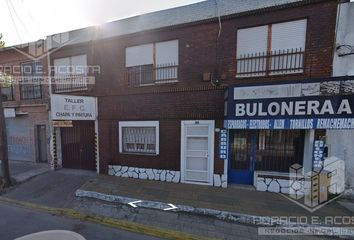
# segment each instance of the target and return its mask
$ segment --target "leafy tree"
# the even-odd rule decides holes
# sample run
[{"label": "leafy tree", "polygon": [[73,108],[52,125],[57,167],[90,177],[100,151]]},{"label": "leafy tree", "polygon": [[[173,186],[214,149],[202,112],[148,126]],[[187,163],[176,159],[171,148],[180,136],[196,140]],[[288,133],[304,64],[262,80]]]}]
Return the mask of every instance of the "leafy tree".
[{"label": "leafy tree", "polygon": [[3,41],[2,40],[3,35],[0,33],[0,48],[3,48],[5,46],[5,42]]}]

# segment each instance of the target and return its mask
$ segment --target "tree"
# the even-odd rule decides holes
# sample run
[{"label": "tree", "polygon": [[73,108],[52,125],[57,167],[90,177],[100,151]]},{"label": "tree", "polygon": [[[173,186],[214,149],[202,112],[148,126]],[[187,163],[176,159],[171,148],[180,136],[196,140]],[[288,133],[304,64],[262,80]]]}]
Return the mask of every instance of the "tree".
[{"label": "tree", "polygon": [[3,48],[5,46],[5,42],[3,41],[2,40],[3,35],[0,33],[0,48]]},{"label": "tree", "polygon": [[[2,187],[8,187],[12,185],[9,168],[8,155],[8,149],[7,138],[5,120],[2,101],[3,103],[2,86],[3,86],[9,83],[9,77],[8,75],[7,77],[5,73],[0,72],[0,150],[1,156],[0,154],[1,164],[1,168],[3,180]],[[5,43],[5,42],[1,40],[2,38],[2,34],[0,34],[0,48],[4,47]]]}]

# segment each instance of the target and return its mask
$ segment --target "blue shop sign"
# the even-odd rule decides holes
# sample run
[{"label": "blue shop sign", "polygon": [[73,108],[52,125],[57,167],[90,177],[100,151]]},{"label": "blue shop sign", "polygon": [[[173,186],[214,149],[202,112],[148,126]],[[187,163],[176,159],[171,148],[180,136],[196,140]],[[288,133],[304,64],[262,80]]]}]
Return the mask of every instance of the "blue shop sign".
[{"label": "blue shop sign", "polygon": [[354,76],[349,77],[342,77],[311,80],[280,84],[273,84],[257,86],[251,85],[235,86],[229,87],[226,94],[225,103],[225,128],[232,129],[354,129]]},{"label": "blue shop sign", "polygon": [[219,151],[219,159],[226,160],[227,160],[228,152],[227,148],[228,144],[228,136],[227,131],[226,129],[222,129],[220,130],[220,134]]},{"label": "blue shop sign", "polygon": [[316,140],[314,141],[313,152],[313,169],[322,169],[323,167],[324,154],[324,150],[325,144],[323,140]]}]

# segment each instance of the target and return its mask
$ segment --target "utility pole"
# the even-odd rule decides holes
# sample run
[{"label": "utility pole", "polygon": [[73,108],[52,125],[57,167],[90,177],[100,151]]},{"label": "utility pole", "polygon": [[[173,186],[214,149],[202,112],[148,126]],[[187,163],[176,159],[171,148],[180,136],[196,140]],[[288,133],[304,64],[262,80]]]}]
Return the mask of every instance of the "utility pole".
[{"label": "utility pole", "polygon": [[[1,163],[1,167],[3,182],[2,187],[8,187],[12,185],[10,175],[8,157],[8,149],[7,138],[5,120],[4,112],[3,107],[3,98],[2,94],[1,81],[0,83],[0,150],[1,156],[0,154]],[[0,79],[1,77],[2,76],[0,72]]]},{"label": "utility pole", "polygon": [[[3,181],[2,186],[0,184],[0,187],[8,187],[12,185],[11,180],[9,167],[8,156],[8,148],[7,137],[5,119],[3,105],[2,85],[4,82],[5,84],[7,79],[5,73],[0,72],[0,149],[1,169]],[[2,48],[5,46],[5,42],[1,40],[3,36],[4,35],[0,34],[0,48]]]}]

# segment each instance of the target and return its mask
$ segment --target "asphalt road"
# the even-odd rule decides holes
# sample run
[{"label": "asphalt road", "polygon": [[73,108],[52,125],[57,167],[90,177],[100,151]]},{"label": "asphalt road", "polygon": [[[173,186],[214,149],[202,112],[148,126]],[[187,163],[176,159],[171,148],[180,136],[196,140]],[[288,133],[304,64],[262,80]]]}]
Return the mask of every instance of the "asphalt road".
[{"label": "asphalt road", "polygon": [[26,209],[19,207],[11,206],[0,202],[0,240],[12,240],[15,238],[36,232],[50,230],[66,230],[73,231],[82,235],[88,240],[117,240],[121,239],[128,240],[155,240],[155,238],[125,231],[111,228],[89,222],[85,222],[58,216],[54,216],[50,214],[34,210]]}]

